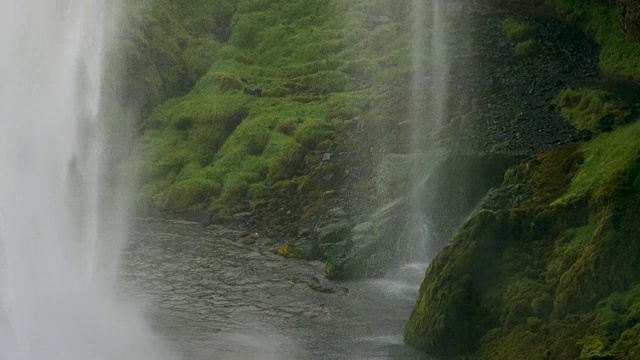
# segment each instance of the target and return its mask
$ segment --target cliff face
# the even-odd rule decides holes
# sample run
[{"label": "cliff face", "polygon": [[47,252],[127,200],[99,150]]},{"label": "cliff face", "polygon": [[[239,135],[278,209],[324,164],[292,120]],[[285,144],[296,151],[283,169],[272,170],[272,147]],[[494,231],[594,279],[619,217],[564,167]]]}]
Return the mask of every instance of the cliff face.
[{"label": "cliff face", "polygon": [[[560,0],[511,2],[497,1],[462,1],[461,12],[448,20],[458,33],[453,56],[447,125],[428,136],[431,149],[449,149],[455,164],[487,161],[496,171],[458,172],[434,182],[442,186],[488,180],[467,193],[435,192],[437,202],[454,199],[460,204],[448,204],[457,217],[441,211],[442,233],[448,233],[474,205],[507,164],[520,163],[507,169],[502,185],[488,193],[476,214],[467,221],[429,267],[414,311],[406,327],[406,342],[443,357],[510,359],[640,358],[640,241],[637,234],[640,205],[640,127],[637,123],[640,95],[640,48],[638,41],[638,2],[630,0]],[[402,212],[385,217],[394,227],[377,229],[386,223],[375,217],[356,219],[359,210],[375,205],[380,188],[377,164],[407,157],[412,120],[409,115],[411,64],[411,1],[213,0],[155,0],[135,8],[119,43],[127,73],[126,101],[141,110],[139,154],[132,162],[141,175],[140,204],[166,210],[199,210],[215,214],[217,221],[235,217],[286,235],[299,235],[303,255],[289,243],[280,250],[291,256],[312,256],[328,259],[328,274],[345,278],[363,263],[375,274],[380,271],[374,252],[389,254],[398,246],[388,240],[401,238]],[[403,178],[404,173],[391,166],[391,178]],[[391,194],[402,193],[392,184]]]},{"label": "cliff face", "polygon": [[[444,358],[521,359],[632,359],[640,357],[640,245],[638,213],[640,209],[640,124],[636,123],[638,106],[637,87],[626,88],[622,82],[608,89],[617,89],[619,97],[595,88],[607,81],[588,81],[585,85],[560,92],[554,102],[561,116],[579,131],[579,135],[507,170],[502,185],[488,194],[477,213],[461,227],[451,242],[430,265],[421,287],[418,301],[405,330],[405,338],[408,343]],[[583,26],[599,44],[598,66],[604,74],[639,80],[640,48],[635,43],[628,15],[619,9],[629,7],[629,3],[550,1],[557,11],[578,26]],[[528,19],[535,22],[540,9],[524,8],[520,5],[512,8],[514,14],[528,13]]]}]

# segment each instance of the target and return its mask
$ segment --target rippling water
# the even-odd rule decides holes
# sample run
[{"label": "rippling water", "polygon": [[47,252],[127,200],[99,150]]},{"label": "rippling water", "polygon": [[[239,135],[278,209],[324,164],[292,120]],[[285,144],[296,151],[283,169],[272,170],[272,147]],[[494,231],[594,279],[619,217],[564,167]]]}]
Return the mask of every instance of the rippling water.
[{"label": "rippling water", "polygon": [[294,359],[428,359],[423,355],[402,343],[402,328],[415,301],[418,285],[426,267],[421,264],[407,265],[381,279],[364,281],[334,283],[326,281],[322,274],[322,264],[284,259],[269,252],[268,239],[259,239],[255,245],[244,245],[238,232],[218,227],[203,229],[196,224],[176,221],[142,219],[137,222],[131,243],[126,252],[122,275],[124,290],[142,299],[153,326],[187,359],[283,360]]}]

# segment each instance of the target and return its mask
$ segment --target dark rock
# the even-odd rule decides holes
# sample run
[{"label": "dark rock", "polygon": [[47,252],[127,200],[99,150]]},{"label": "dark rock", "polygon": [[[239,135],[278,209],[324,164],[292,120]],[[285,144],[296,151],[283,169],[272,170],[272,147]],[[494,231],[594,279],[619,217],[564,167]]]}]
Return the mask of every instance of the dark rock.
[{"label": "dark rock", "polygon": [[258,234],[256,233],[252,233],[254,234],[247,234],[242,237],[242,240],[245,245],[254,245],[256,242],[258,238]]},{"label": "dark rock", "polygon": [[208,212],[200,210],[195,210],[191,211],[187,211],[175,214],[180,218],[185,220],[200,223],[201,227],[205,228],[214,223],[214,215]]},{"label": "dark rock", "polygon": [[329,209],[326,214],[327,218],[338,219],[343,219],[347,216],[345,210],[341,207],[337,207],[335,208]]},{"label": "dark rock", "polygon": [[321,244],[337,243],[346,240],[350,233],[352,226],[348,221],[344,220],[340,220],[340,221],[329,224],[320,228],[315,230],[315,235],[318,244],[323,245]]},{"label": "dark rock", "polygon": [[435,255],[451,238],[457,229],[477,206],[485,195],[488,190],[501,184],[505,170],[511,165],[516,163],[517,159],[513,157],[482,153],[470,154],[449,153],[438,163],[425,180],[419,194],[423,208],[422,216],[426,218],[435,239],[431,242],[433,247],[429,252]]},{"label": "dark rock", "polygon": [[403,249],[398,246],[402,232],[406,224],[406,207],[404,201],[399,199],[380,208],[373,214],[369,216],[369,220],[359,224],[351,229],[349,240],[339,243],[334,247],[326,247],[327,265],[325,270],[328,277],[334,279],[347,279],[368,277],[380,275],[393,266],[403,257]]},{"label": "dark rock", "polygon": [[262,89],[259,88],[254,86],[248,86],[244,88],[244,93],[248,95],[261,97],[260,96],[262,95]]},{"label": "dark rock", "polygon": [[241,213],[237,213],[232,216],[234,220],[238,221],[243,220],[248,218],[253,214],[250,212],[239,212]]},{"label": "dark rock", "polygon": [[382,15],[369,15],[365,20],[364,26],[369,30],[371,30],[381,25],[388,23],[391,20],[387,17]]}]

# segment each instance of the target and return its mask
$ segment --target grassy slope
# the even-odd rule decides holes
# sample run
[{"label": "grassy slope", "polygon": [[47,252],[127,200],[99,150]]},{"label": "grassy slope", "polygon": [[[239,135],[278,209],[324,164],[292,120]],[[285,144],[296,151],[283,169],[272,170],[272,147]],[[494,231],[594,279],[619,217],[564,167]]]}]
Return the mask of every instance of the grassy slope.
[{"label": "grassy slope", "polygon": [[[483,210],[464,225],[447,248],[432,263],[422,284],[418,301],[405,330],[405,338],[408,343],[447,358],[465,355],[482,359],[640,359],[640,238],[638,234],[640,205],[640,124],[636,122],[581,144],[570,144],[540,155],[534,161],[514,167],[506,173],[502,191],[518,207],[503,209]],[[626,43],[617,27],[610,8],[581,1],[552,0],[562,13],[586,25],[603,47],[599,64],[605,73],[640,80],[640,54],[638,46]],[[577,127],[595,131],[599,124],[592,117],[613,109],[604,93],[593,90],[572,91],[559,97],[580,97],[572,106],[560,106],[564,116]]]},{"label": "grassy slope", "polygon": [[[140,154],[136,161],[142,177],[141,203],[172,210],[203,209],[228,214],[242,209],[241,203],[250,199],[254,207],[267,204],[277,197],[305,198],[291,207],[307,205],[333,189],[340,171],[331,164],[320,164],[321,153],[334,151],[343,128],[353,117],[376,104],[375,100],[391,87],[403,87],[409,70],[405,20],[410,2],[363,1],[259,0],[208,0],[190,1],[188,5],[179,0],[156,0],[137,13],[122,41],[129,61],[130,94],[139,99],[149,115],[141,125]],[[374,26],[368,24],[371,15],[385,15],[385,22]],[[262,96],[246,94],[244,90],[249,87],[260,88]],[[318,180],[327,177],[335,179],[329,183]]]},{"label": "grassy slope", "polygon": [[607,1],[601,0],[546,0],[546,3],[555,8],[558,12],[569,20],[583,26],[588,33],[592,34],[601,47],[599,59],[599,64],[602,71],[608,74],[633,80],[640,81],[640,62],[636,59],[640,59],[640,45],[629,43],[618,23],[616,11]]}]

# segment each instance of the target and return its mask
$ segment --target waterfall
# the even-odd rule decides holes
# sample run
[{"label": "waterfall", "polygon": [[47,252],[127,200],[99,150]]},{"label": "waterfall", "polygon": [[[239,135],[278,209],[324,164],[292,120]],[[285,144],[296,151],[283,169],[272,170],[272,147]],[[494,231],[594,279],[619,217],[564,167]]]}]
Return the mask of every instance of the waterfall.
[{"label": "waterfall", "polygon": [[105,71],[105,52],[114,33],[117,14],[116,2],[104,0],[22,0],[1,2],[0,19],[5,26],[0,34],[3,55],[0,59],[2,74],[0,88],[0,358],[33,360],[50,359],[172,359],[145,325],[140,311],[131,302],[127,305],[117,290],[116,281],[119,255],[126,240],[129,190],[128,181],[115,175],[113,164],[122,145],[112,137],[108,121],[124,121],[106,116],[115,113],[116,104],[107,103],[103,94]]},{"label": "waterfall", "polygon": [[427,152],[429,135],[447,125],[447,99],[449,75],[449,56],[447,47],[446,12],[446,3],[442,0],[412,0],[412,27],[412,66],[410,114],[412,126],[411,131],[413,166],[409,198],[411,203],[408,239],[408,252],[411,256],[410,261],[432,259],[438,250],[430,243],[433,236],[425,215],[425,206],[421,193],[428,177],[438,175],[433,173],[440,159],[438,149]]}]

